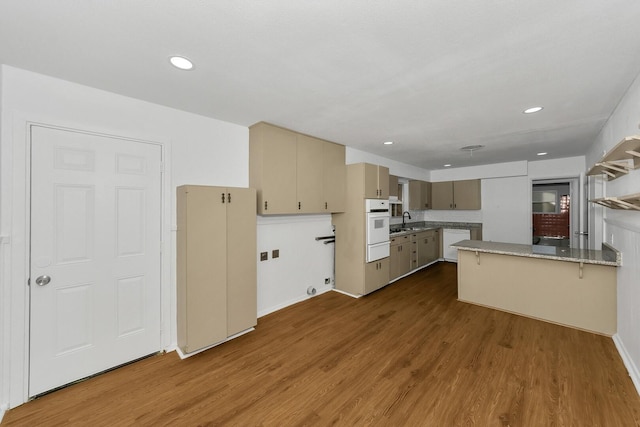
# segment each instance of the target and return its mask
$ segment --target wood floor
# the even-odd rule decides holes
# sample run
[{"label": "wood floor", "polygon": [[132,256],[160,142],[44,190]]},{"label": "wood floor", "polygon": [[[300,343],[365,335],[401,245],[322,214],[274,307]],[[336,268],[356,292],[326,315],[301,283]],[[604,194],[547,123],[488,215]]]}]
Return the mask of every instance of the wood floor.
[{"label": "wood floor", "polygon": [[155,356],[58,391],[6,412],[3,426],[109,425],[242,426],[369,425],[392,426],[640,426],[640,399],[613,344],[612,339],[456,301],[456,265],[442,262],[359,300],[332,291],[259,319],[256,331],[183,361],[174,352]]}]

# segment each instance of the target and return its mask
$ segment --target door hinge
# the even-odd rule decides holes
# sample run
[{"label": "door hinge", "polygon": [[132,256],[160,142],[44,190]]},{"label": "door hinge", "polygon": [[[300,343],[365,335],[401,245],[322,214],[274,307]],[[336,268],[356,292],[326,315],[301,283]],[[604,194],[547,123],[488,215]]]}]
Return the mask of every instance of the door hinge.
[{"label": "door hinge", "polygon": [[27,281],[27,286],[30,287],[30,278],[28,278]]},{"label": "door hinge", "polygon": [[160,164],[160,172],[163,173],[165,172],[165,164],[166,163],[162,162]]}]

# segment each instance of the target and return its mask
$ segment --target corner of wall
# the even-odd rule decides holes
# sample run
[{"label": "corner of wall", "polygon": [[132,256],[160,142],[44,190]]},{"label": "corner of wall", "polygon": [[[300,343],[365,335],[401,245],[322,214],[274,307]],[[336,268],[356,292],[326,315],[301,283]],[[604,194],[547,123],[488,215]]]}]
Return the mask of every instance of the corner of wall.
[{"label": "corner of wall", "polygon": [[640,371],[632,359],[619,335],[615,334],[612,338],[617,349],[630,376],[638,394],[640,395]]},{"label": "corner of wall", "polygon": [[0,422],[1,424],[4,414],[8,408],[8,406],[7,405],[3,403],[4,404],[0,404]]}]

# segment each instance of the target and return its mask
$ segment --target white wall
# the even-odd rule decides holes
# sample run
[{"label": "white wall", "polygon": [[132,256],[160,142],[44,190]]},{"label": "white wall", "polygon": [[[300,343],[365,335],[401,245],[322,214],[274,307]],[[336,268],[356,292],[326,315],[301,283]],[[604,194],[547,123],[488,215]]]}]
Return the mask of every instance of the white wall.
[{"label": "white wall", "polygon": [[[258,252],[268,252],[268,261],[258,261],[258,315],[261,316],[308,298],[307,289],[311,286],[315,288],[318,294],[332,289],[334,281],[334,244],[325,244],[321,241],[316,241],[315,237],[332,236],[331,215],[290,215],[273,217],[267,216],[258,217]],[[279,249],[279,258],[273,259],[272,254],[273,249]],[[326,277],[330,279],[329,283],[325,284]]]},{"label": "white wall", "polygon": [[167,173],[171,180],[167,185],[165,198],[168,202],[164,213],[165,247],[168,258],[163,264],[163,346],[173,348],[176,339],[175,300],[175,186],[187,183],[246,187],[248,183],[248,128],[133,99],[2,65],[0,85],[2,106],[0,121],[0,235],[7,237],[1,247],[0,303],[2,334],[0,338],[0,405],[10,403],[12,407],[23,402],[26,395],[27,319],[27,243],[28,182],[27,175],[28,147],[27,122],[35,122],[164,143]]},{"label": "white wall", "polygon": [[518,176],[520,177],[489,178],[482,180],[482,205],[483,227],[483,240],[489,241],[531,244],[532,240],[531,227],[531,216],[529,207],[531,203],[530,194],[530,179],[526,176]]},{"label": "white wall", "polygon": [[448,168],[431,171],[431,182],[437,182],[455,180],[494,178],[510,177],[527,175],[528,166],[526,161],[517,161],[515,162],[510,162],[459,168]]},{"label": "white wall", "polygon": [[[640,212],[632,212],[620,210],[603,209],[604,220],[603,239],[621,251],[623,266],[619,267],[617,280],[618,288],[618,332],[614,339],[637,389],[640,393],[640,303],[640,288],[639,284],[640,270]],[[624,137],[639,134],[640,114],[640,75],[631,86],[589,150],[587,160],[589,166],[601,159],[604,153],[621,141]],[[640,192],[640,168],[625,176],[612,181],[603,181],[604,196],[621,196]]]},{"label": "white wall", "polygon": [[531,189],[533,180],[572,177],[583,177],[585,170],[585,157],[579,156],[567,158],[544,160],[529,162],[524,161],[431,171],[431,181],[436,182],[449,180],[472,179],[482,179],[482,209],[478,211],[422,211],[411,215],[426,221],[483,222],[483,240],[498,241],[512,243],[531,244]]},{"label": "white wall", "polygon": [[346,147],[346,164],[351,164],[364,162],[384,166],[389,168],[389,174],[401,177],[418,180],[430,181],[431,179],[429,171],[425,169],[392,160],[386,158],[362,151],[350,147]]}]

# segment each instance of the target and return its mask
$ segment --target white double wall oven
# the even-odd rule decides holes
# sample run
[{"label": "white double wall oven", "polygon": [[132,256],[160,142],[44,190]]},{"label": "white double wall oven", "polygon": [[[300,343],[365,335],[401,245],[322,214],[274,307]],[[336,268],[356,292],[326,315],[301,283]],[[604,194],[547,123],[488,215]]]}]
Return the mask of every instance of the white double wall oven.
[{"label": "white double wall oven", "polygon": [[390,253],[389,228],[390,214],[388,200],[372,199],[365,199],[366,225],[366,262],[373,262],[388,257]]}]

